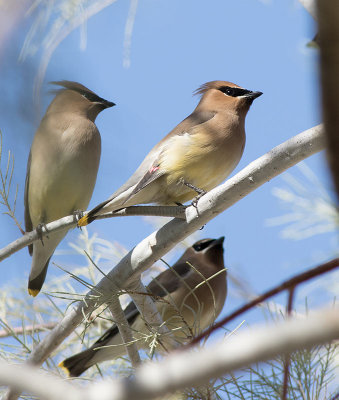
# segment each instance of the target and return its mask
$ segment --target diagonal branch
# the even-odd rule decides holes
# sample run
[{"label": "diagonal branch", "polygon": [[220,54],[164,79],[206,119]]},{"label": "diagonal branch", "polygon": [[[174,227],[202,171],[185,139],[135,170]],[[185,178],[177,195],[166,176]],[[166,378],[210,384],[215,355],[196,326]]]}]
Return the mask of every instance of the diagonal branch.
[{"label": "diagonal branch", "polygon": [[9,386],[14,390],[27,391],[47,400],[61,399],[68,400],[151,400],[157,398],[163,398],[166,394],[199,384],[241,368],[299,350],[327,343],[339,337],[339,316],[336,310],[324,310],[306,318],[292,318],[281,323],[263,327],[263,326],[241,332],[212,346],[200,349],[197,353],[189,350],[174,352],[159,362],[146,363],[137,368],[133,379],[122,379],[106,380],[96,383],[92,383],[84,388],[75,385],[70,385],[64,381],[43,373],[31,367],[11,365],[0,361],[0,384]]},{"label": "diagonal branch", "polygon": [[323,274],[334,270],[339,267],[339,258],[335,258],[327,262],[316,267],[299,274],[277,286],[257,297],[243,306],[239,308],[232,313],[213,325],[190,342],[186,347],[191,347],[198,342],[209,335],[214,331],[218,329],[234,319],[245,312],[251,309],[270,298],[284,291],[295,287],[300,284]]},{"label": "diagonal branch", "polygon": [[121,337],[126,349],[127,354],[130,360],[133,367],[136,368],[141,361],[136,344],[133,337],[132,332],[122,308],[117,294],[119,289],[117,287],[112,295],[111,300],[109,304],[109,308],[111,312],[113,319],[119,330]]},{"label": "diagonal branch", "polygon": [[[292,166],[304,159],[319,151],[324,149],[324,139],[321,124],[303,132],[280,145],[253,162],[233,177],[224,183],[205,195],[199,201],[199,214],[202,203],[218,203],[217,209],[210,212],[210,217],[204,222],[202,221],[199,228],[210,219],[220,213],[263,184]],[[120,216],[134,216],[138,215],[157,216],[164,216],[185,219],[189,214],[193,219],[198,217],[195,207],[150,206],[133,206],[114,212],[112,212],[99,216],[98,219],[102,219]],[[0,261],[1,261],[40,238],[36,231],[32,231],[19,238],[0,250]],[[73,228],[76,224],[76,220],[74,216],[67,216],[48,224],[42,228],[42,237],[60,230]],[[261,170],[264,166],[266,167],[263,174]]]},{"label": "diagonal branch", "polygon": [[[0,250],[0,262],[6,258],[37,240],[50,234],[61,230],[74,228],[77,222],[75,216],[71,215],[49,223],[42,227],[41,232],[38,234],[36,230],[27,233],[23,236],[9,244],[7,246]],[[185,219],[186,218],[185,213],[186,206],[133,206],[127,208],[101,215],[96,219],[102,219],[125,216],[152,216],[169,217]]]},{"label": "diagonal branch", "polygon": [[[35,348],[28,359],[29,363],[38,365],[44,362],[47,358],[59,345],[81,322],[84,314],[90,314],[98,305],[97,294],[101,292],[100,302],[104,303],[109,301],[110,290],[110,280],[114,281],[118,287],[125,288],[143,271],[147,269],[174,247],[178,243],[215,217],[244,197],[268,181],[292,166],[324,148],[323,132],[321,126],[317,126],[301,133],[276,147],[249,165],[222,185],[209,192],[200,199],[196,208],[191,206],[186,209],[186,220],[174,219],[147,237],[130,251],[86,296],[84,300],[76,308],[69,310],[62,320]],[[15,399],[15,395],[7,398]]]}]

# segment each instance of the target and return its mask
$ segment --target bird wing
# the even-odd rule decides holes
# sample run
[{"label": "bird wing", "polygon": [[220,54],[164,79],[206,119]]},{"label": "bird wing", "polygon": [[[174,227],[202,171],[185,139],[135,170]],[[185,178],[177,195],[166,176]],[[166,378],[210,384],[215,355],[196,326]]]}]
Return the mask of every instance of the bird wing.
[{"label": "bird wing", "polygon": [[[147,288],[149,293],[153,294],[154,296],[163,298],[163,297],[176,291],[180,285],[182,279],[190,272],[191,268],[185,261],[181,263],[176,263],[173,267],[168,269],[164,271],[157,277],[151,281]],[[110,341],[112,337],[119,333],[117,325],[113,324],[94,344],[92,347],[95,348],[98,346],[103,346]],[[134,303],[135,302],[130,302],[124,311],[127,320],[130,325],[133,323],[139,314],[138,310]]]},{"label": "bird wing", "polygon": [[166,270],[159,275],[159,276],[152,280],[148,287],[149,292],[159,297],[164,297],[168,294],[174,293],[179,287],[183,279],[190,273],[191,269],[190,265],[185,262],[178,262],[173,267]]},{"label": "bird wing", "polygon": [[[24,211],[25,227],[25,231],[28,232],[32,231],[33,227],[29,211],[29,203],[28,199],[29,187],[29,181],[31,162],[31,153],[30,151],[27,166],[27,171],[25,181],[24,203],[25,213]],[[33,251],[33,244],[30,244],[28,247],[29,254],[32,255]]]},{"label": "bird wing", "polygon": [[189,116],[173,129],[149,154],[137,170],[135,175],[140,175],[140,171],[145,173],[138,182],[133,190],[124,202],[126,202],[134,195],[136,194],[148,185],[167,172],[161,168],[161,158],[165,151],[168,151],[168,140],[176,135],[192,134],[194,129],[198,126],[208,121],[215,116],[216,112],[212,111],[196,111]]},{"label": "bird wing", "polygon": [[[110,339],[119,333],[118,326],[114,324],[90,347],[93,348],[103,346],[110,341]],[[139,314],[138,310],[133,302],[130,302],[124,311],[127,320],[130,326],[133,323]]]}]

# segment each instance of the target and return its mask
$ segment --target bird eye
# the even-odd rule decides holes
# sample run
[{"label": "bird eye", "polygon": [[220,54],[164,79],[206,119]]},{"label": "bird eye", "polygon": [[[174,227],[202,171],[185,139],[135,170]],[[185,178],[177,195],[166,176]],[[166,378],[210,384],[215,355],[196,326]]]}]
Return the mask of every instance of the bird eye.
[{"label": "bird eye", "polygon": [[193,247],[195,251],[199,252],[202,251],[211,245],[215,240],[213,239],[204,239],[200,241],[195,243],[192,247]]},{"label": "bird eye", "polygon": [[238,94],[235,88],[234,88],[227,86],[223,86],[219,88],[220,91],[227,95],[232,97],[236,97]]}]

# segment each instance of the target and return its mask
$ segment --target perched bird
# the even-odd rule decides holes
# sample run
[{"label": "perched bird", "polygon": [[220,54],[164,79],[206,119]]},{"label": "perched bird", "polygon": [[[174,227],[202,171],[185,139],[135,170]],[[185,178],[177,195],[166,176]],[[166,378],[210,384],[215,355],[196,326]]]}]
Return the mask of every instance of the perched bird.
[{"label": "perched bird", "polygon": [[[166,270],[152,280],[147,289],[155,298],[157,307],[163,318],[168,328],[172,330],[174,335],[178,342],[184,342],[200,332],[213,323],[222,310],[227,295],[226,271],[223,258],[223,245],[224,237],[217,239],[204,239],[197,242],[187,249],[180,259],[170,268]],[[126,351],[116,325],[113,325],[107,332],[88,349],[63,361],[58,365],[70,376],[76,377],[95,364],[122,356]],[[145,334],[151,334],[135,305],[132,301],[126,308],[124,312],[133,332],[138,348],[147,348]]]},{"label": "perched bird", "polygon": [[[105,109],[116,105],[100,97],[79,83],[68,81],[61,81],[52,83],[64,87],[56,91],[56,95],[47,110],[34,137],[28,160],[24,197],[25,209],[25,230],[28,232],[52,221],[73,213],[87,208],[94,188],[101,154],[101,139],[100,134],[94,122],[98,114]],[[28,286],[29,295],[36,296],[41,289],[45,279],[50,258],[67,231],[63,230],[49,235],[42,241],[37,241],[28,246],[30,255],[33,257]]]},{"label": "perched bird", "polygon": [[200,195],[220,184],[232,171],[238,163],[243,153],[245,142],[245,117],[254,99],[260,96],[263,92],[255,92],[244,89],[232,83],[223,81],[212,81],[201,86],[195,93],[201,96],[200,102],[192,113],[176,127],[152,149],[132,176],[114,193],[108,199],[97,206],[79,220],[78,225],[84,226],[96,219],[98,215],[130,206],[145,203],[156,203],[164,205],[183,203],[193,198],[196,192]]}]

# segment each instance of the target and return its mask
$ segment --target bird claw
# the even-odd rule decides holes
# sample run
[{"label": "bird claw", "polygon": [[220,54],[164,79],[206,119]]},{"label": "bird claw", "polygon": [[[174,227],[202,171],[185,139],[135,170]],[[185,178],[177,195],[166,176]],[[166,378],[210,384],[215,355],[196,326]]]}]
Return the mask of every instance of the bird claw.
[{"label": "bird claw", "polygon": [[81,229],[81,226],[78,225],[79,220],[84,216],[84,212],[81,210],[76,210],[73,212],[74,222],[78,223],[77,224],[77,227]]},{"label": "bird claw", "polygon": [[[44,246],[43,237],[43,228],[48,232],[47,228],[45,223],[41,223],[37,225],[36,228],[37,235],[40,240],[42,245]],[[47,236],[46,236],[47,238],[49,237]]]},{"label": "bird claw", "polygon": [[75,222],[77,222],[84,216],[84,212],[81,210],[75,210],[73,213],[74,219],[75,217]]},{"label": "bird claw", "polygon": [[188,182],[184,181],[183,180],[184,185],[195,191],[195,192],[199,194],[192,200],[191,205],[195,208],[197,209],[197,205],[200,198],[207,193],[205,190],[197,187]]},{"label": "bird claw", "polygon": [[200,193],[192,200],[191,205],[195,208],[197,209],[198,202],[200,198],[206,194],[207,192],[201,189]]}]

